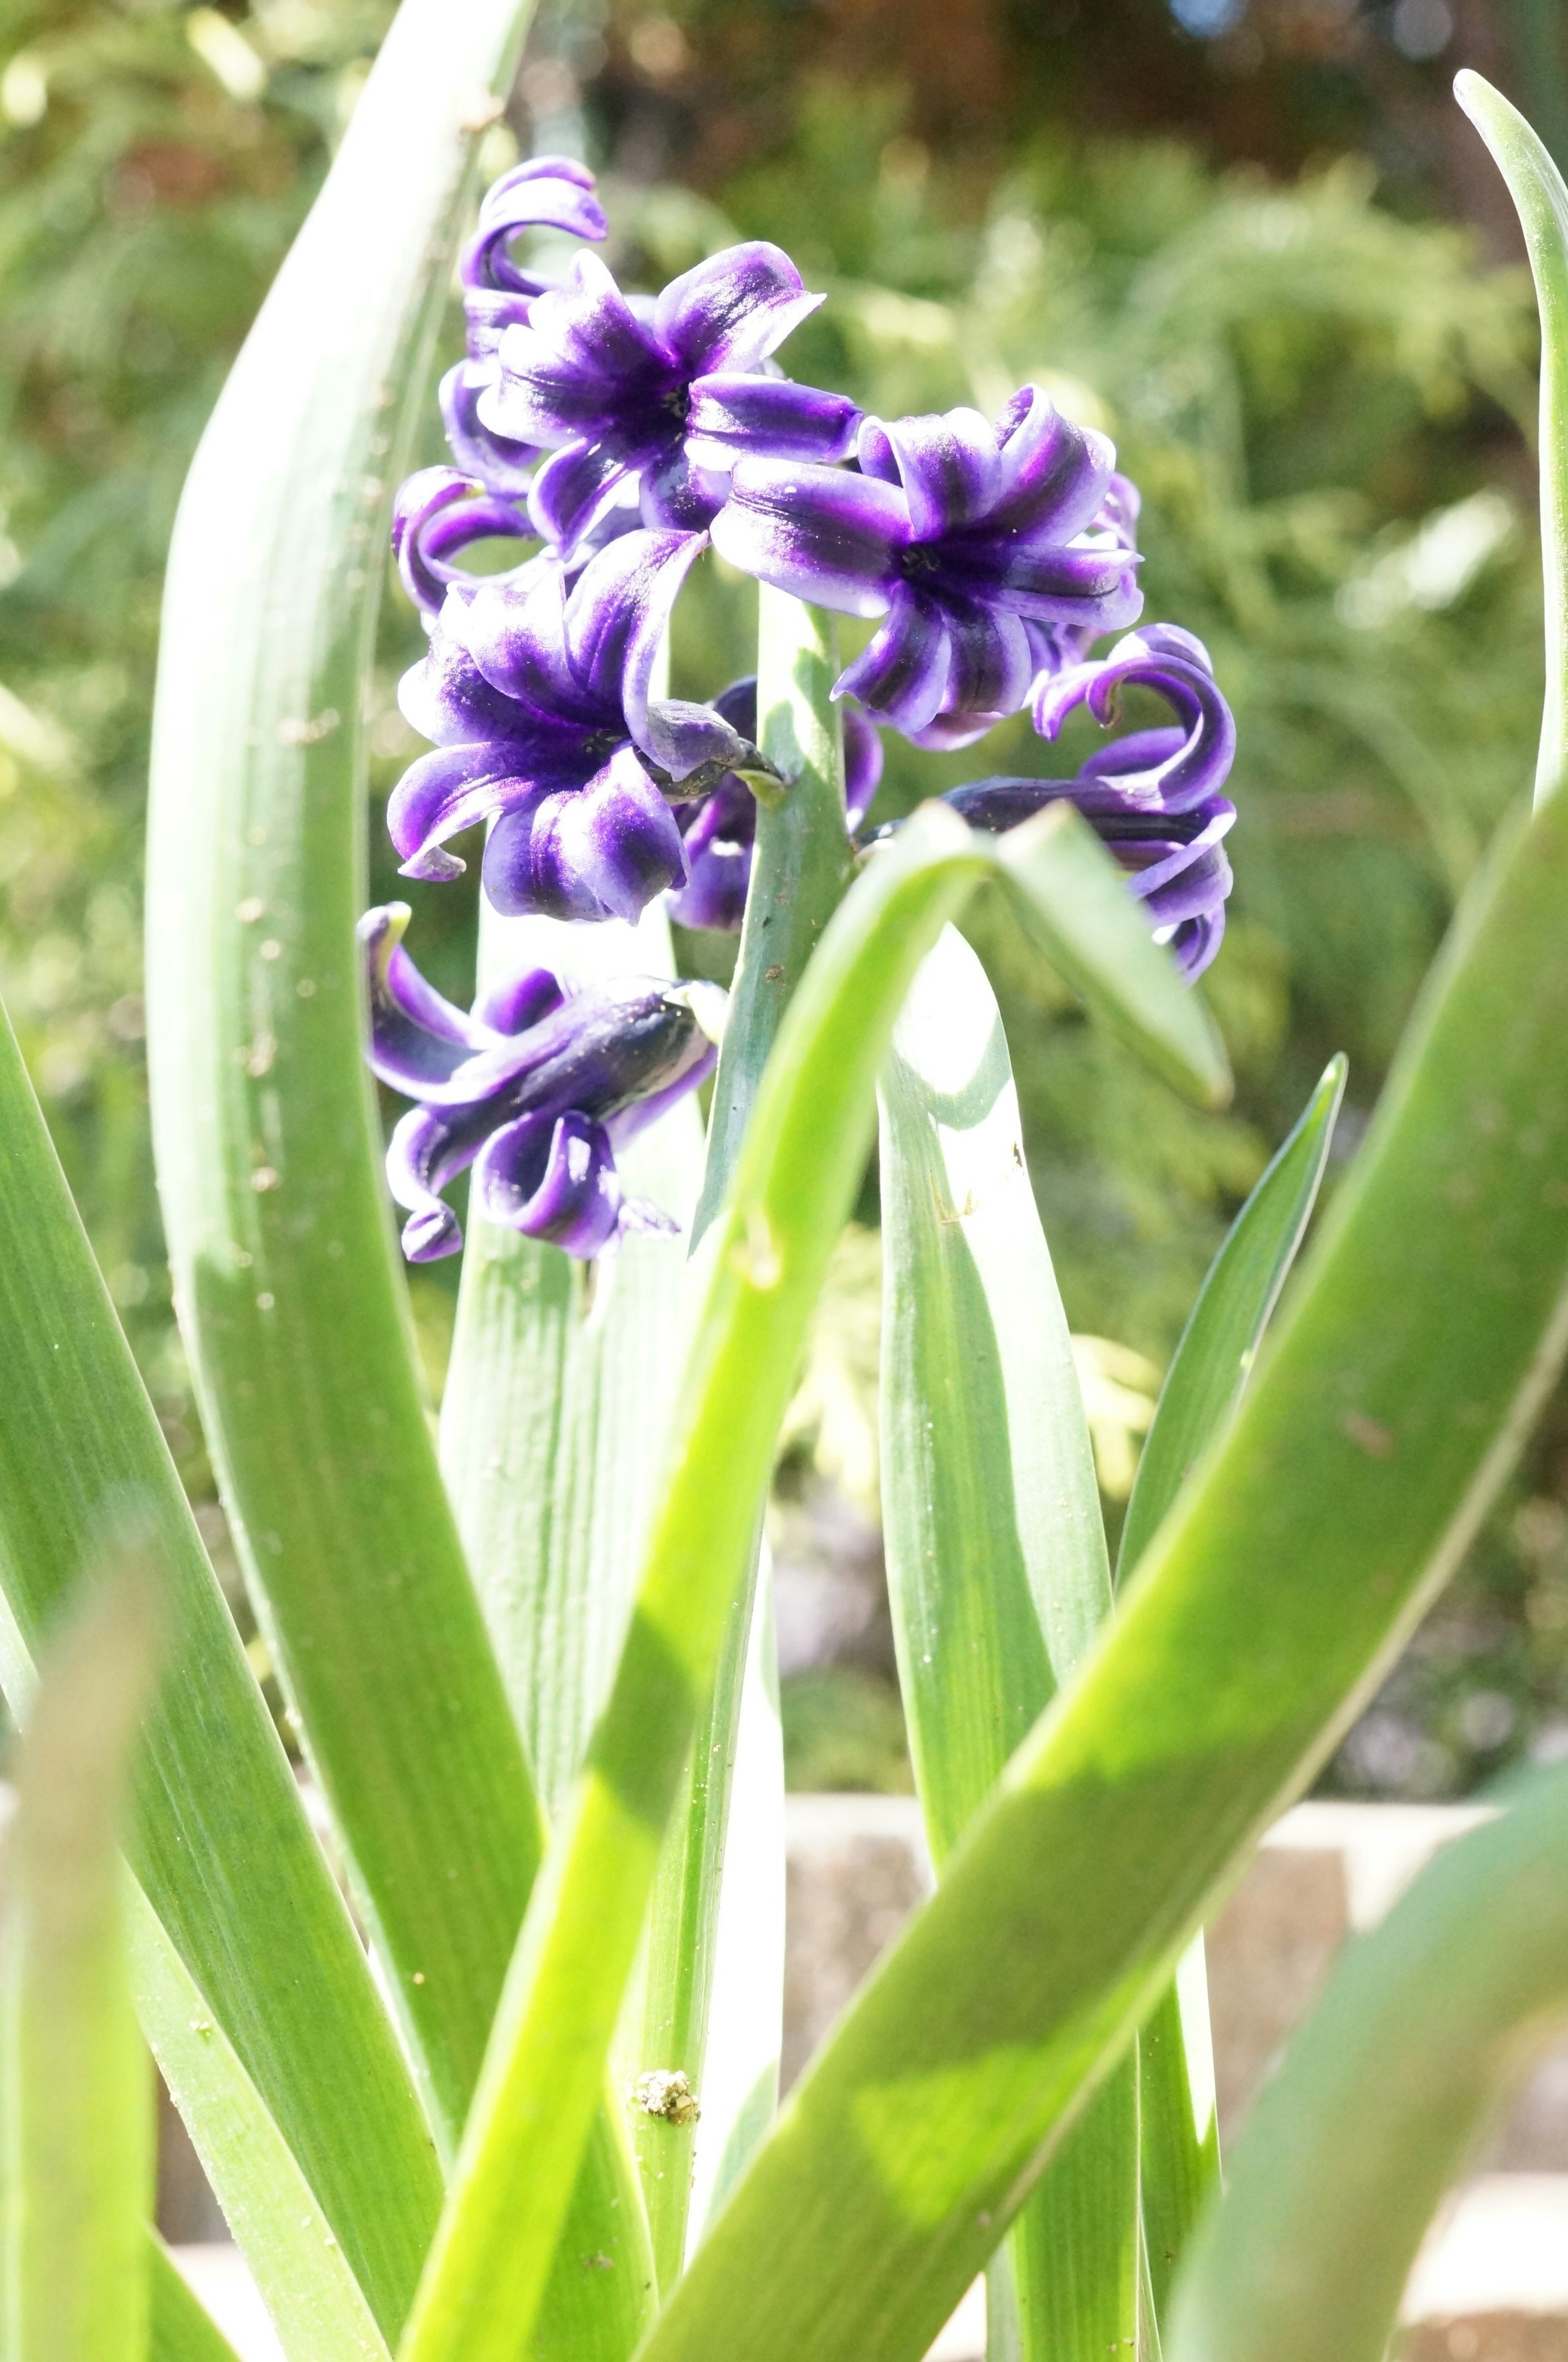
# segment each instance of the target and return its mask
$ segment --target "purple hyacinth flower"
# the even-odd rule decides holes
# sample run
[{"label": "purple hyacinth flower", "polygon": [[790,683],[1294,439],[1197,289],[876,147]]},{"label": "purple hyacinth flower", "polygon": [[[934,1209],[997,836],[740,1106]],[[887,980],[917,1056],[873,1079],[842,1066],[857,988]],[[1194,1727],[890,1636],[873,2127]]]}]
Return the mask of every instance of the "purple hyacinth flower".
[{"label": "purple hyacinth flower", "polygon": [[624,1194],[615,1166],[616,1151],[712,1068],[724,998],[716,987],[628,976],[575,989],[547,968],[527,968],[503,980],[465,1014],[429,987],[403,947],[409,907],[396,903],[368,912],[358,929],[367,961],[371,1024],[370,1064],[380,1079],[417,1103],[396,1125],[386,1161],[391,1194],[408,1215],[402,1243],[410,1262],[431,1262],[458,1251],[463,1242],[458,1219],[439,1193],[472,1165],[471,1202],[487,1219],[591,1259],[628,1231],[673,1231],[677,1226],[650,1204]]},{"label": "purple hyacinth flower", "polygon": [[629,302],[597,256],[580,255],[566,283],[529,302],[526,320],[505,327],[499,343],[499,381],[478,400],[478,417],[487,432],[552,450],[534,481],[529,502],[540,534],[569,550],[629,475],[638,479],[643,519],[648,526],[701,530],[723,503],[736,457],[750,452],[825,462],[846,457],[860,416],[848,398],[800,386],[767,370],[773,350],[823,299],[806,291],[795,267],[779,248],[759,240],[726,249],[669,283],[650,307]]},{"label": "purple hyacinth flower", "polygon": [[648,698],[652,666],[681,579],[704,544],[703,536],[635,530],[601,549],[570,585],[560,564],[547,563],[519,582],[452,589],[433,627],[428,655],[403,678],[399,697],[405,716],[436,747],[404,772],[389,802],[388,828],[407,876],[450,878],[464,866],[444,849],[447,840],[482,820],[494,820],[483,863],[484,889],[499,911],[580,919],[635,918],[657,893],[686,883],[686,859],[671,801],[704,794],[725,770],[756,762],[755,752],[712,708]]},{"label": "purple hyacinth flower", "polygon": [[[745,779],[731,771],[703,801],[683,806],[679,816],[690,873],[688,883],[668,900],[669,913],[678,923],[688,928],[734,933],[741,927],[750,878],[756,822],[756,800]],[[853,833],[872,805],[882,770],[882,750],[878,733],[853,705],[845,707],[844,724],[846,823]],[[714,708],[748,742],[755,739],[757,725],[756,678],[748,677],[731,685],[714,700]]]},{"label": "purple hyacinth flower", "polygon": [[1202,643],[1176,626],[1154,625],[1122,639],[1103,662],[1084,665],[1043,683],[1035,701],[1035,718],[1044,735],[1055,736],[1066,714],[1081,702],[1105,725],[1115,721],[1121,690],[1129,684],[1156,690],[1180,716],[1176,724],[1131,733],[1088,757],[1072,781],[1000,776],[960,787],[945,798],[973,826],[998,833],[1017,825],[1053,801],[1072,800],[1128,873],[1131,890],[1143,901],[1159,940],[1168,943],[1187,982],[1195,981],[1220,949],[1233,874],[1222,844],[1236,818],[1235,807],[1221,792],[1236,752],[1234,723]]},{"label": "purple hyacinth flower", "polygon": [[467,329],[467,358],[443,378],[437,399],[457,467],[493,495],[507,500],[525,499],[541,450],[491,432],[479,418],[479,398],[496,381],[498,345],[505,327],[525,322],[532,299],[559,282],[560,273],[525,269],[512,253],[512,239],[524,229],[550,226],[592,240],[603,239],[608,226],[591,173],[572,160],[549,155],[520,164],[493,182],[482,202],[476,233],[464,248],[458,266]]},{"label": "purple hyacinth flower", "polygon": [[890,423],[867,418],[857,438],[858,474],[782,460],[742,458],[734,469],[730,499],[711,527],[715,548],[742,569],[803,599],[855,615],[885,618],[865,652],[845,669],[836,688],[921,745],[945,748],[967,744],[1024,704],[1042,664],[1060,660],[1051,633],[1099,635],[1133,622],[1141,608],[1136,556],[1125,539],[1124,480],[1113,475],[1114,448],[1107,438],[1062,416],[1043,390],[1031,385],[1013,397],[992,425],[969,408]]}]

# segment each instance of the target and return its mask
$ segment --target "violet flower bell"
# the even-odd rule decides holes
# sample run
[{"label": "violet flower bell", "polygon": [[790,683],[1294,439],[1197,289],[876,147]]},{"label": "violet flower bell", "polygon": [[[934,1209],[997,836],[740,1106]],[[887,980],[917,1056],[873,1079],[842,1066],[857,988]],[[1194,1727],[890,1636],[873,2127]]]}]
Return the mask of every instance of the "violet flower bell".
[{"label": "violet flower bell", "polygon": [[410,1262],[431,1262],[459,1250],[461,1226],[440,1193],[471,1165],[471,1203],[485,1218],[589,1260],[630,1231],[673,1231],[678,1226],[651,1204],[624,1193],[614,1158],[631,1138],[712,1071],[726,998],[717,986],[626,976],[574,988],[547,968],[527,968],[504,979],[465,1014],[428,986],[402,945],[409,906],[396,903],[369,911],[358,929],[367,959],[371,1020],[370,1063],[378,1078],[417,1103],[396,1125],[386,1159],[391,1194],[408,1215],[402,1243]]},{"label": "violet flower bell", "polygon": [[[750,878],[756,824],[756,799],[744,778],[730,771],[702,802],[682,806],[679,817],[690,874],[688,883],[668,898],[669,915],[683,927],[733,933],[741,928]],[[846,826],[853,834],[871,807],[883,769],[879,735],[856,707],[846,705],[843,715]],[[755,740],[757,724],[756,676],[733,683],[713,701],[714,708],[748,742]]]},{"label": "violet flower bell", "polygon": [[771,773],[735,729],[711,707],[648,698],[652,667],[681,579],[704,544],[704,536],[639,529],[615,539],[591,558],[573,583],[554,561],[514,581],[451,588],[432,631],[428,656],[405,675],[399,692],[404,717],[436,745],[406,771],[390,798],[387,824],[406,876],[447,879],[465,866],[444,848],[448,839],[480,821],[493,821],[482,869],[485,891],[498,911],[588,920],[635,919],[657,893],[686,884],[687,860],[671,803],[705,795],[728,769]]},{"label": "violet flower bell", "polygon": [[479,397],[496,381],[496,349],[505,327],[525,321],[532,299],[559,282],[560,273],[522,267],[512,251],[512,239],[525,228],[550,227],[596,241],[604,238],[608,226],[591,171],[571,159],[547,155],[521,163],[494,182],[481,203],[478,227],[460,255],[459,275],[467,329],[467,357],[443,379],[437,397],[453,457],[460,469],[491,493],[508,500],[525,499],[540,453],[537,448],[491,433],[478,418]]},{"label": "violet flower bell", "polygon": [[1133,622],[1142,605],[1127,524],[1137,497],[1113,471],[1114,448],[1107,438],[1064,417],[1038,386],[1015,394],[991,425],[970,408],[890,423],[867,418],[857,438],[858,474],[781,458],[740,458],[733,472],[729,502],[712,524],[713,546],[734,565],[803,600],[855,615],[885,619],[866,649],[841,675],[836,694],[854,693],[874,720],[890,724],[922,746],[963,746],[1024,705],[1038,672],[1099,635]]},{"label": "violet flower bell", "polygon": [[1166,942],[1189,984],[1212,962],[1222,938],[1232,872],[1222,844],[1237,816],[1234,805],[1222,793],[1235,754],[1235,726],[1203,644],[1177,626],[1154,625],[1122,639],[1104,661],[1079,666],[1043,683],[1034,701],[1037,727],[1053,738],[1068,712],[1082,703],[1105,725],[1115,722],[1121,690],[1135,685],[1159,693],[1180,717],[1175,724],[1132,732],[1089,756],[1073,780],[996,777],[958,788],[944,798],[974,827],[999,833],[1019,824],[1054,800],[1072,800],[1128,874],[1131,891],[1144,902],[1158,939]]},{"label": "violet flower bell", "polygon": [[489,434],[551,449],[528,495],[536,528],[569,551],[629,475],[638,479],[643,520],[648,526],[701,530],[723,503],[736,457],[750,452],[785,460],[834,461],[848,455],[861,414],[846,397],[795,384],[767,367],[776,347],[824,300],[807,292],[792,261],[774,245],[756,240],[726,249],[670,282],[650,306],[629,301],[598,257],[580,254],[565,284],[529,302],[526,320],[505,327],[499,341],[499,381],[477,400],[478,421]]}]

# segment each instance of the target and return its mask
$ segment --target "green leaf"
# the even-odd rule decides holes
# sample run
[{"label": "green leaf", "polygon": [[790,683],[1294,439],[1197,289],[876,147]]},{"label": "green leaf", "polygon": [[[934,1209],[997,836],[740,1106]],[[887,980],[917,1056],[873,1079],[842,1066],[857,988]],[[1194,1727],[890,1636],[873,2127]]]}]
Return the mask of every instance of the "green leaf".
[{"label": "green leaf", "polygon": [[[884,1301],[881,1390],[884,1535],[901,1692],[932,1854],[938,1870],[1058,1686],[1069,1679],[1110,1606],[1110,1578],[1092,1451],[1070,1339],[1022,1152],[1021,1121],[1001,1018],[979,960],[951,927],[926,958],[897,1026],[879,1088]],[[1139,2117],[1131,2060],[1086,2116],[1034,2194],[990,2276],[989,2354],[1043,2362],[1095,2362],[1136,2335]]]},{"label": "green leaf", "polygon": [[[9,1243],[0,1264],[0,1350],[10,1385],[0,1429],[0,1672],[13,1714],[25,1715],[39,1639],[101,1549],[105,1509],[125,1503],[143,1519],[164,1598],[171,1650],[140,1764],[128,1854],[147,1899],[319,2202],[379,2320],[394,2326],[405,2311],[439,2205],[440,2179],[406,2069],[204,1550],[163,1439],[83,1231],[9,1026],[0,1015],[0,1229]],[[221,2161],[226,2199],[237,2204],[251,2163],[247,2141]],[[199,2122],[193,2126],[219,2171],[217,2136]]]},{"label": "green leaf", "polygon": [[1383,2362],[1411,2262],[1443,2193],[1465,2166],[1497,2104],[1568,2022],[1568,1771],[1540,1774],[1498,1818],[1446,1848],[1376,1929],[1346,1948],[1319,2001],[1256,2101],[1235,2152],[1226,2198],[1208,2214],[1179,2280],[1166,2353],[1179,2362]]},{"label": "green leaf", "polygon": [[[1228,1428],[1310,1215],[1326,1163],[1344,1083],[1345,1061],[1338,1056],[1329,1065],[1306,1109],[1242,1208],[1204,1284],[1173,1361],[1142,1456],[1123,1529],[1118,1569],[1133,1567],[1202,1453]],[[1152,2302],[1163,2313],[1172,2274],[1220,2164],[1202,1938],[1198,1938],[1139,2036],[1139,2063],[1143,2197]]]},{"label": "green leaf", "polygon": [[914,2362],[988,2255],[1095,2082],[1122,2052],[1228,1872],[1323,1759],[1465,1549],[1562,1363],[1568,1319],[1568,799],[1554,799],[1490,866],[1457,918],[1364,1144],[1226,1442],[1167,1517],[1102,1639],[1026,1744],[949,1860],[944,1880],[825,2045],[646,2344],[641,2362]]},{"label": "green leaf", "polygon": [[1547,677],[1536,788],[1538,800],[1555,789],[1568,769],[1568,189],[1546,146],[1525,118],[1483,77],[1467,68],[1455,78],[1458,103],[1474,121],[1502,174],[1519,216],[1533,274],[1541,325],[1540,395],[1539,450]]},{"label": "green leaf", "polygon": [[1145,927],[1129,928],[1126,878],[1086,822],[1066,802],[1057,802],[996,841],[998,865],[1019,920],[1055,967],[1142,1058],[1177,1089],[1205,1106],[1222,1108],[1231,1097],[1231,1076],[1223,1043],[1201,997],[1178,984],[1173,964]]},{"label": "green leaf", "polygon": [[[690,1736],[714,1676],[726,1622],[745,1584],[778,1431],[812,1309],[870,1144],[875,1080],[900,1005],[924,954],[980,879],[999,872],[997,840],[973,835],[945,806],[920,812],[867,866],[827,927],[778,1032],[723,1212],[704,1241],[703,1292],[677,1396],[672,1447],[625,1650],[580,1785],[529,1904],[443,2222],[403,2351],[412,2362],[507,2362],[533,2328],[569,2183],[581,2152]],[[1142,915],[1122,891],[1092,937],[1097,994],[1114,1001],[1129,946],[1149,944]],[[1088,825],[1069,812],[1038,845],[1029,874],[1048,892],[1053,842],[1076,864]],[[1171,995],[1182,989],[1166,961]]]},{"label": "green leaf", "polygon": [[6,1839],[4,1914],[0,1921],[0,2218],[4,2230],[5,2352],[8,2362],[143,2362],[149,2349],[149,2267],[146,2233],[154,2174],[152,2081],[127,1976],[119,1843],[128,1760],[155,1671],[156,1598],[145,1565],[124,1545],[64,1634],[51,1643],[28,1721],[17,1774],[17,1811]]},{"label": "green leaf", "polygon": [[248,1581],[347,1850],[359,1899],[445,2151],[455,2147],[542,1841],[542,1822],[436,1464],[386,1206],[373,1098],[362,1054],[357,920],[366,899],[364,711],[391,494],[426,380],[478,127],[491,118],[490,90],[507,88],[528,11],[522,0],[404,0],[316,202],[233,370],[187,479],[171,551],[155,723],[149,846],[148,994],[155,1149],[176,1289],[206,1429]]}]

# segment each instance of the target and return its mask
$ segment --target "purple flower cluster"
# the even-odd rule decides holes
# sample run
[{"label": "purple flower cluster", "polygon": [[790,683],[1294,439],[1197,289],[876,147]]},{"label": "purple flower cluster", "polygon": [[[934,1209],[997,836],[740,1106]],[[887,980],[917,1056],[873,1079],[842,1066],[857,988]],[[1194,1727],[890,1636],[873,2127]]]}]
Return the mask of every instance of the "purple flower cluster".
[{"label": "purple flower cluster", "polygon": [[[977,826],[1008,826],[1055,797],[1071,797],[1111,848],[1189,977],[1218,948],[1231,875],[1220,843],[1235,814],[1222,795],[1235,736],[1201,645],[1169,625],[1129,635],[1099,664],[1093,645],[1139,618],[1138,497],[1105,436],[1065,418],[1040,386],[1024,386],[991,422],[971,409],[885,422],[783,373],[776,351],[821,303],[780,248],[754,240],[712,256],[650,298],[625,295],[598,256],[581,250],[553,272],[522,259],[516,242],[537,227],[599,241],[608,227],[590,173],[569,160],[545,157],[509,171],[488,193],[460,264],[468,351],[439,389],[452,466],[421,469],[398,494],[392,540],[401,579],[427,625],[429,650],[401,684],[403,712],[433,747],[404,773],[389,804],[389,828],[405,875],[447,879],[463,869],[450,842],[484,824],[483,891],[502,912],[632,921],[660,894],[684,926],[735,930],[745,909],[756,823],[753,783],[778,781],[757,750],[755,682],[737,682],[704,705],[653,695],[656,660],[682,581],[706,546],[764,582],[877,625],[835,687],[845,710],[846,825],[860,826],[881,775],[880,723],[922,747],[960,748],[1027,707],[1046,738],[1079,702],[1107,723],[1125,685],[1156,690],[1175,711],[1172,726],[1123,737],[1066,781],[990,778],[950,797]],[[613,1149],[712,1062],[687,988],[645,980],[579,992],[535,969],[462,1015],[425,985],[401,947],[402,905],[368,918],[376,1073],[417,1102],[394,1136],[389,1168],[414,1259],[453,1252],[458,1230],[439,1192],[466,1165],[486,1214],[585,1255],[654,1216],[620,1194]],[[495,541],[517,545],[507,571],[477,574],[464,557]]]}]

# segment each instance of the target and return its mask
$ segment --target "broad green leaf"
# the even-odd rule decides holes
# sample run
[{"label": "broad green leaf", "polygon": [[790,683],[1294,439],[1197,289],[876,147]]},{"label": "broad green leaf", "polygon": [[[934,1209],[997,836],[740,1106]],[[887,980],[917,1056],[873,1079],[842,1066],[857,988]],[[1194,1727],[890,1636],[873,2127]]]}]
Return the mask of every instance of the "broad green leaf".
[{"label": "broad green leaf", "polygon": [[[1315,1203],[1343,1088],[1346,1062],[1332,1060],[1301,1117],[1244,1205],[1202,1287],[1171,1366],[1144,1448],[1123,1529],[1118,1568],[1133,1568],[1186,1479],[1232,1416]],[[1139,2063],[1143,2197],[1151,2300],[1157,2314],[1165,2305],[1171,2277],[1219,2165],[1214,2074],[1202,1937],[1195,1938],[1177,1980],[1162,1997],[1140,2035]]]},{"label": "broad green leaf", "polygon": [[[884,1537],[901,1692],[931,1851],[938,1870],[1058,1686],[1071,1676],[1111,1605],[1110,1576],[1092,1451],[1067,1327],[1022,1152],[1021,1127],[1001,1017],[978,958],[951,926],[927,956],[900,1018],[879,1087],[884,1301],[881,1392]],[[988,2347],[994,2362],[1095,2362],[1136,2335],[1138,2124],[1132,2061],[1127,2060],[1085,2117],[1032,2199],[990,2275]]]},{"label": "broad green leaf", "polygon": [[127,1541],[50,1649],[28,1716],[17,1774],[17,1810],[5,1841],[3,1914],[0,1917],[0,2223],[4,2235],[0,2343],[8,2362],[144,2362],[149,2351],[149,2259],[145,2226],[155,2176],[151,2067],[138,2026],[127,1967],[119,1844],[131,1750],[154,1678],[158,1602],[147,1570]]},{"label": "broad green leaf", "polygon": [[1257,2099],[1234,2154],[1226,2197],[1206,2216],[1178,2284],[1165,2349],[1172,2362],[1383,2362],[1409,2267],[1441,2199],[1468,2161],[1495,2109],[1568,2022],[1568,1771],[1540,1774],[1499,1817],[1445,1849],[1375,1930],[1352,1942],[1336,1963],[1325,1991]]},{"label": "broad green leaf", "polygon": [[[677,1396],[670,1463],[655,1518],[633,1620],[604,1717],[525,1921],[444,2220],[403,2351],[415,2362],[503,2362],[533,2328],[569,2180],[577,2167],[692,1729],[713,1680],[726,1623],[745,1585],[773,1450],[811,1311],[869,1147],[875,1077],[902,999],[923,955],[981,878],[998,874],[997,840],[977,836],[940,805],[917,815],[868,866],[827,927],[779,1031],[725,1206],[704,1242],[703,1291]],[[1096,935],[1096,992],[1114,999],[1128,946],[1149,943],[1141,914],[1123,893]],[[1089,831],[1067,811],[1035,844],[1034,877],[1049,869],[1048,844],[1059,840],[1075,864]],[[1170,994],[1182,989],[1167,961]]]},{"label": "broad green leaf", "polygon": [[319,196],[232,371],[188,477],[171,549],[154,734],[148,869],[149,1045],[160,1184],[177,1292],[209,1443],[266,1632],[348,1851],[357,1893],[446,2152],[455,2146],[542,1840],[541,1817],[436,1465],[384,1194],[373,1094],[363,1059],[356,921],[366,900],[364,710],[391,495],[427,374],[475,139],[509,78],[528,12],[523,0],[403,0]]},{"label": "broad green leaf", "polygon": [[161,2241],[153,2235],[150,2239],[150,2297],[149,2353],[152,2362],[238,2362],[234,2350],[182,2277]]},{"label": "broad green leaf", "polygon": [[152,1914],[139,1899],[131,1917],[132,1962],[138,2003],[153,2036],[154,2055],[174,2103],[192,2130],[193,2143],[237,2243],[241,2246],[289,2362],[385,2362],[387,2347],[327,2219],[222,2030]]},{"label": "broad green leaf", "polygon": [[1187,1939],[1258,1834],[1309,1779],[1465,1549],[1562,1363],[1568,1322],[1568,799],[1554,799],[1508,841],[1456,919],[1364,1144],[1228,1438],[1167,1517],[1103,1638],[1014,1760],[950,1859],[944,1880],[825,2045],[643,2348],[643,2362],[914,2362],[991,2249],[1068,2125],[1161,1992]]},{"label": "broad green leaf", "polygon": [[[129,1499],[146,1523],[148,1551],[158,1572],[171,1652],[140,1762],[128,1852],[143,1893],[328,2219],[379,2320],[394,2326],[406,2308],[439,2205],[440,2180],[406,2068],[204,1550],[162,1437],[83,1233],[9,1026],[0,1019],[0,1358],[8,1374],[6,1413],[0,1427],[0,1673],[13,1715],[26,1715],[39,1641],[101,1548],[105,1508]],[[232,2203],[250,2167],[248,2142],[225,2161]],[[216,2167],[218,2129],[193,2122]]]},{"label": "broad green leaf", "polygon": [[1538,800],[1556,789],[1568,769],[1568,188],[1545,145],[1527,120],[1483,77],[1467,68],[1455,78],[1455,96],[1482,136],[1507,184],[1519,216],[1533,274],[1541,326],[1540,390],[1539,451],[1547,678],[1536,789]]}]

